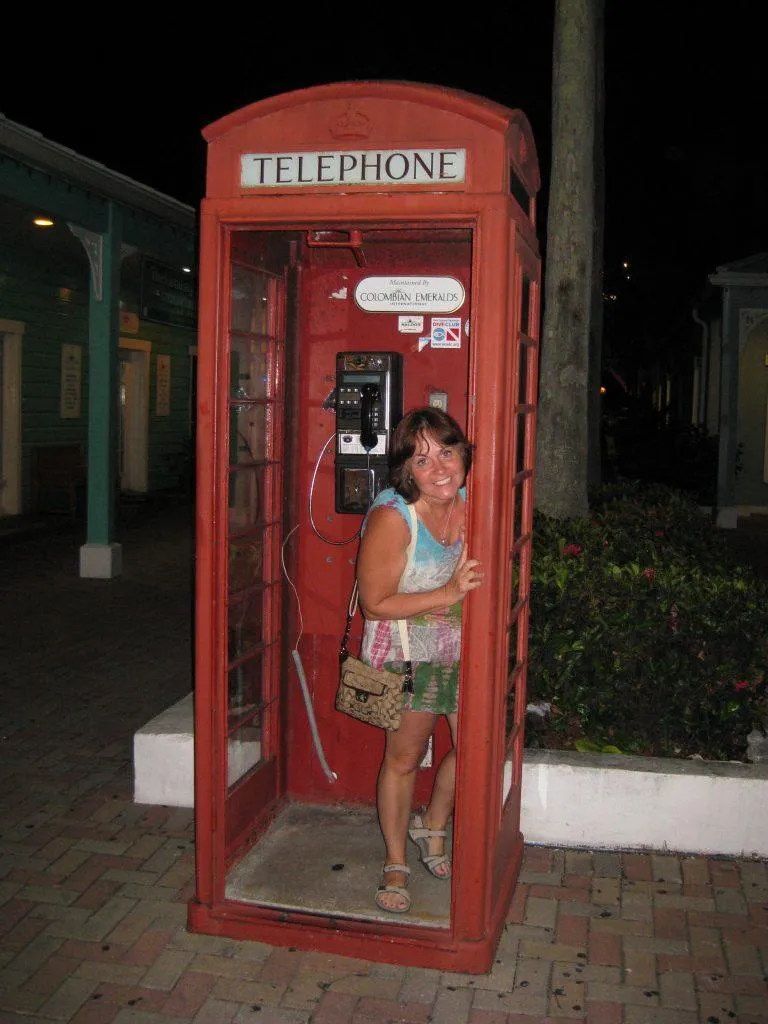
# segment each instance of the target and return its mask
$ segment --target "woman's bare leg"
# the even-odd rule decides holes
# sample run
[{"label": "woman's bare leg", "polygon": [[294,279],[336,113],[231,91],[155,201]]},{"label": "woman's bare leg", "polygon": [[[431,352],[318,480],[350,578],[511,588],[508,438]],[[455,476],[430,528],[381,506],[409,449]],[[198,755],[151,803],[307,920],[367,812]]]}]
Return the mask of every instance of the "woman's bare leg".
[{"label": "woman's bare leg", "polygon": [[[446,716],[450,727],[453,744],[452,749],[446,754],[439,767],[435,780],[429,804],[421,817],[426,828],[437,830],[445,830],[453,812],[455,795],[455,781],[457,726],[458,714],[454,713]],[[444,851],[444,839],[440,837],[429,840],[429,851],[431,855],[442,855]],[[439,877],[448,877],[451,872],[450,864],[445,863],[435,869]]]},{"label": "woman's bare leg", "polygon": [[[435,723],[435,715],[428,712],[403,711],[399,730],[387,732],[385,753],[378,779],[377,800],[379,820],[386,847],[386,863],[407,864],[407,835],[417,770]],[[408,887],[408,877],[401,872],[388,872],[384,878],[384,884]],[[380,895],[380,902],[389,907],[399,908],[403,902],[400,896],[394,893]]]}]

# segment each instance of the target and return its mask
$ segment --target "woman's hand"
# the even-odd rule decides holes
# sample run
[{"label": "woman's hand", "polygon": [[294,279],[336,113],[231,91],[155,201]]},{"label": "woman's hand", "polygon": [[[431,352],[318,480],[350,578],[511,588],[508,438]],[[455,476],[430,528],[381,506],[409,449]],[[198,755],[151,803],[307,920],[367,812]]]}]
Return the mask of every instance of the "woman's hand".
[{"label": "woman's hand", "polygon": [[481,586],[484,576],[481,563],[475,559],[469,559],[465,542],[464,541],[458,562],[451,578],[447,584],[442,588],[446,594],[446,605],[449,607],[464,599],[467,593]]}]

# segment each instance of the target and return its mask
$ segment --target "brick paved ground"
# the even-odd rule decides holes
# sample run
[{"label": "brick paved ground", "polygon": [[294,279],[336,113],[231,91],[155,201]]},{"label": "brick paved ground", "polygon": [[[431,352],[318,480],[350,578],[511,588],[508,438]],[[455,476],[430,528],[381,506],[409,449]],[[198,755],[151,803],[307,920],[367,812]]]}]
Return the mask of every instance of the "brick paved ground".
[{"label": "brick paved ground", "polygon": [[657,854],[591,852],[529,847],[494,969],[481,977],[406,968],[191,934],[185,930],[186,903],[193,890],[193,812],[132,804],[131,743],[134,730],[190,689],[189,519],[185,509],[172,508],[139,514],[120,528],[126,570],[118,581],[84,581],[77,578],[77,548],[82,538],[70,532],[0,546],[0,681],[3,686],[0,779],[0,1024],[71,1022],[75,1024],[370,1024],[530,1024],[547,1021],[599,1024],[768,1024],[768,866],[764,862]]}]

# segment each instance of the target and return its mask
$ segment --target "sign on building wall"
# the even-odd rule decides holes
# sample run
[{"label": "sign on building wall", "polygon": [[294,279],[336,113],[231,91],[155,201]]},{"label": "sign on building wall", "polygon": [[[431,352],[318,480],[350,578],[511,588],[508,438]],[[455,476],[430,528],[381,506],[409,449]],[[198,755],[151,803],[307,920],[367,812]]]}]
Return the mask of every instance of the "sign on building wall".
[{"label": "sign on building wall", "polygon": [[141,315],[143,319],[186,327],[194,327],[196,322],[196,308],[194,281],[193,276],[181,269],[144,256],[142,261],[141,280]]},{"label": "sign on building wall", "polygon": [[156,361],[156,416],[166,416],[170,415],[170,397],[171,357],[168,355],[158,355]]},{"label": "sign on building wall", "polygon": [[79,418],[81,414],[82,360],[82,346],[75,344],[63,344],[61,351],[61,377],[60,400],[60,418]]},{"label": "sign on building wall", "polygon": [[132,312],[127,312],[121,309],[120,314],[120,334],[137,334],[139,330],[139,318],[137,314]]}]

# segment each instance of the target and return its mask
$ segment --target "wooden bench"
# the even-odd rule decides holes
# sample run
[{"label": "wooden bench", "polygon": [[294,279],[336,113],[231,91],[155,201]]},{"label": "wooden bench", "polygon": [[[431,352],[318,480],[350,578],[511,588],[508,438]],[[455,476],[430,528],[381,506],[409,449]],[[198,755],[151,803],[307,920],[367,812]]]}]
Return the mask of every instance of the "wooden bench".
[{"label": "wooden bench", "polygon": [[87,466],[83,443],[65,443],[63,444],[37,445],[33,447],[31,477],[33,510],[39,513],[66,513],[74,520],[78,517],[78,493],[85,489],[87,478]]}]

